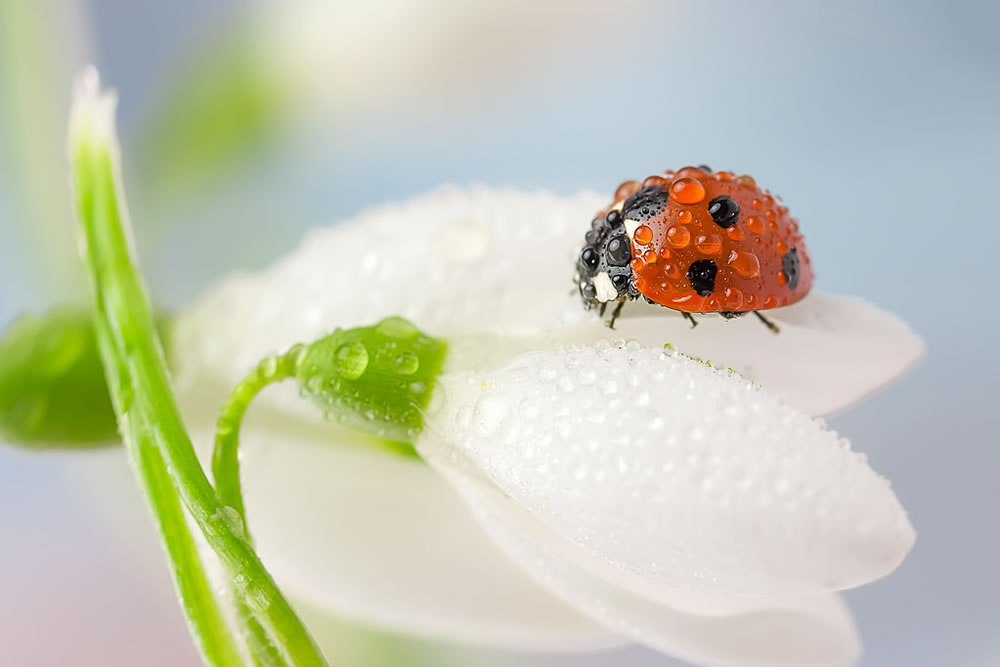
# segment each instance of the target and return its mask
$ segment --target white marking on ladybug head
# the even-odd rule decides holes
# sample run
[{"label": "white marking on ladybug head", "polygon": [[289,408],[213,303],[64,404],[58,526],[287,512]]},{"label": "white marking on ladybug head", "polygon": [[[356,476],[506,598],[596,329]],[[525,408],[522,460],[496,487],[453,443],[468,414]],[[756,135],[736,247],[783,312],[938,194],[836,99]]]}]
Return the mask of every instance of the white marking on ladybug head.
[{"label": "white marking on ladybug head", "polygon": [[593,279],[593,283],[595,287],[597,300],[604,303],[614,300],[618,298],[618,291],[614,286],[607,272],[599,272]]},{"label": "white marking on ladybug head", "polygon": [[628,219],[623,220],[627,236],[632,240],[634,240],[634,235],[635,231],[642,223],[638,220]]}]

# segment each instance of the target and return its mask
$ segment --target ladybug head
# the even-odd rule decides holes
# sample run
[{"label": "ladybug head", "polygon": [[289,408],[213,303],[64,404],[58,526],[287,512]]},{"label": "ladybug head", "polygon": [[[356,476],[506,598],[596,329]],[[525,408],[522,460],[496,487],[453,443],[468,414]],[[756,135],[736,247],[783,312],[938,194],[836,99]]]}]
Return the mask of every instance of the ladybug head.
[{"label": "ladybug head", "polygon": [[618,300],[628,295],[632,288],[631,251],[631,243],[626,235],[624,223],[620,211],[613,209],[606,214],[593,219],[590,231],[585,234],[585,244],[579,255],[575,280],[585,306],[589,309],[599,305]]}]

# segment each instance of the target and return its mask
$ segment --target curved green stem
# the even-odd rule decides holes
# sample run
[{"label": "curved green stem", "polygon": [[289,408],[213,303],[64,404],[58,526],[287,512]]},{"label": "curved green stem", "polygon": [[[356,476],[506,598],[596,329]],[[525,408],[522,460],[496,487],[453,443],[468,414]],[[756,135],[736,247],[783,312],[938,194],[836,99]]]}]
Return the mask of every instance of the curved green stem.
[{"label": "curved green stem", "polygon": [[280,356],[266,358],[242,381],[235,387],[221,411],[216,430],[212,464],[212,471],[218,496],[223,504],[234,509],[243,520],[246,532],[245,512],[240,477],[239,450],[239,431],[241,422],[253,398],[267,386],[295,376],[305,349],[303,345],[296,345]]}]

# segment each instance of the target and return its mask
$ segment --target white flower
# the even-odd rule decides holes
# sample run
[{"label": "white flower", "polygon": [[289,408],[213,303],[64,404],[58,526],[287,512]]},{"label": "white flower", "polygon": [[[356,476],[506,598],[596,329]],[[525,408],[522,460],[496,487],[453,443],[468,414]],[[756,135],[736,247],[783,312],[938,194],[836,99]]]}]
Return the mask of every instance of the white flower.
[{"label": "white flower", "polygon": [[[922,344],[902,322],[864,302],[813,294],[797,305],[769,313],[782,329],[776,336],[752,319],[703,318],[695,330],[674,312],[638,303],[628,305],[614,332],[582,308],[570,278],[583,233],[605,198],[587,193],[570,198],[475,188],[442,190],[418,200],[365,212],[354,221],[311,233],[297,252],[262,274],[231,277],[182,318],[172,342],[182,407],[203,448],[210,447],[214,408],[260,358],[343,327],[371,324],[390,314],[409,318],[426,331],[453,341],[448,366],[416,447],[425,461],[390,455],[367,438],[323,422],[321,414],[289,384],[262,393],[243,428],[243,471],[248,521],[263,559],[288,594],[315,609],[410,633],[522,649],[584,650],[634,640],[693,662],[724,665],[842,665],[854,659],[860,645],[850,616],[835,591],[867,583],[894,570],[913,544],[914,532],[888,484],[844,441],[812,418],[842,409],[897,378],[922,355]],[[667,341],[686,353],[713,360],[715,367],[663,349]]]}]

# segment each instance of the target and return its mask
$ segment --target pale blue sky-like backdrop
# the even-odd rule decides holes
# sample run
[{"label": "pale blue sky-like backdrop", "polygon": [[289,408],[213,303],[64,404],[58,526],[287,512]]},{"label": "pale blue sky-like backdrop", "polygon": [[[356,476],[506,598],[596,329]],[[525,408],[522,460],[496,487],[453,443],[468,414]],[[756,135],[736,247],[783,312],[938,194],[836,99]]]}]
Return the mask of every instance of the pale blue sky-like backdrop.
[{"label": "pale blue sky-like backdrop", "polygon": [[[0,52],[0,77],[31,71],[31,90],[47,111],[26,121],[15,100],[1,98],[0,165],[0,326],[20,312],[80,294],[64,254],[46,248],[71,225],[58,170],[71,72],[91,59],[120,94],[120,119],[134,224],[146,274],[157,302],[180,309],[227,271],[263,267],[295,246],[306,229],[350,216],[364,207],[426,192],[442,184],[479,182],[569,193],[585,187],[611,193],[620,181],[692,163],[745,172],[784,198],[806,233],[822,291],[862,296],[904,318],[928,343],[928,358],[902,382],[831,421],[892,481],[918,532],[918,546],[896,574],[847,596],[867,645],[861,666],[1000,666],[1000,483],[1000,447],[997,375],[1000,370],[1000,220],[1000,4],[983,1],[706,2],[514,3],[329,3],[328,23],[312,22],[337,48],[296,73],[295,105],[253,150],[200,189],[165,192],[142,166],[152,119],[213,45],[253,38],[278,51],[296,40],[258,34],[279,3],[190,0],[159,2],[43,0],[35,11],[3,10]],[[196,665],[151,534],[123,535],[105,498],[85,476],[126,477],[117,453],[29,455],[0,447],[0,644],[17,665],[55,665],[70,657],[79,665]],[[650,667],[678,664],[643,649],[560,661],[525,657],[515,664]],[[26,196],[29,176],[53,197]],[[35,43],[45,62],[19,62]],[[42,147],[26,155],[17,137]],[[308,54],[280,56],[300,64]]]}]

